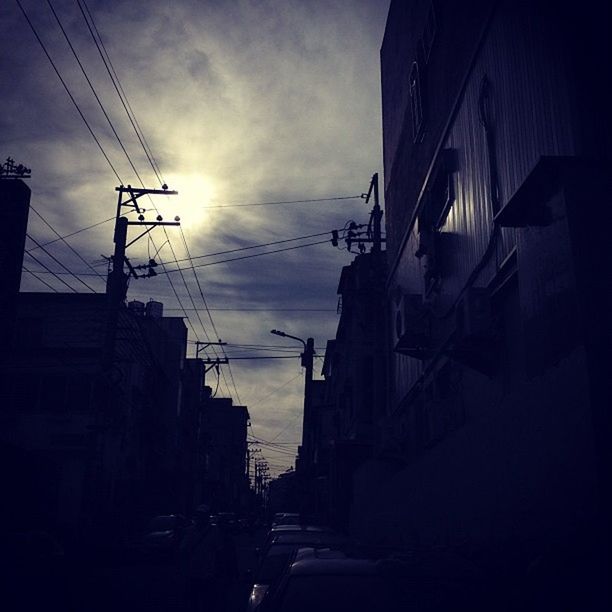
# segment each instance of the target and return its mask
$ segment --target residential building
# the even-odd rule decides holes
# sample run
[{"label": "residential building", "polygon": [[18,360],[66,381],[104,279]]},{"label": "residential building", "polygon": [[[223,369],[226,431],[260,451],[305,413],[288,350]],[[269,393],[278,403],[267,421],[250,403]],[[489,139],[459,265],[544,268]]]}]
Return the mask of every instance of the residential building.
[{"label": "residential building", "polygon": [[401,541],[409,545],[459,545],[500,557],[520,549],[526,561],[551,544],[567,546],[609,535],[611,464],[610,390],[606,373],[609,363],[609,260],[604,212],[608,202],[611,139],[609,70],[602,67],[602,58],[610,58],[609,9],[590,3],[580,6],[549,3],[414,1],[392,1],[381,51],[385,193],[390,329],[389,393],[380,450],[356,472],[353,530],[372,539]]},{"label": "residential building", "polygon": [[207,387],[205,392],[209,395],[203,399],[200,429],[200,451],[203,455],[203,470],[202,499],[212,505],[213,511],[230,511],[237,512],[243,508],[249,495],[249,484],[246,469],[247,441],[247,428],[250,417],[246,406],[234,406],[232,398],[220,398],[210,397],[211,388]]},{"label": "residential building", "polygon": [[327,516],[336,527],[347,528],[350,509],[353,502],[352,481],[353,473],[364,460],[371,457],[378,442],[378,422],[385,416],[387,347],[386,342],[386,252],[377,250],[360,254],[349,264],[342,269],[338,289],[341,307],[336,339],[328,341],[323,368],[325,391],[319,437],[320,476],[325,476],[324,485],[327,498]]}]

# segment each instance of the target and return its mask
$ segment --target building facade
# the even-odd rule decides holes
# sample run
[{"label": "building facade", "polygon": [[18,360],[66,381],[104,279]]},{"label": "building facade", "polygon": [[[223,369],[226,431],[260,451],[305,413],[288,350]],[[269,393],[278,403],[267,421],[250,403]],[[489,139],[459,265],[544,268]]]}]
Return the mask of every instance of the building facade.
[{"label": "building facade", "polygon": [[325,393],[320,421],[319,446],[320,467],[319,474],[323,481],[327,506],[326,517],[336,528],[347,529],[349,516],[353,501],[352,476],[360,464],[372,456],[379,442],[379,422],[385,416],[386,398],[386,374],[387,354],[386,331],[387,324],[385,283],[386,275],[386,254],[383,250],[359,254],[341,273],[338,287],[341,309],[335,340],[328,340],[322,372],[325,380]]},{"label": "building facade", "polygon": [[[208,396],[203,399],[200,426],[200,447],[202,471],[202,501],[210,504],[214,512],[225,511],[240,512],[247,503],[249,496],[249,481],[246,469],[247,445],[247,428],[249,420],[249,414],[246,406],[235,406],[231,398],[216,398]],[[208,395],[212,389],[207,388]]]},{"label": "building facade", "polygon": [[554,541],[576,542],[606,532],[610,506],[610,392],[606,380],[609,287],[596,270],[609,270],[602,216],[609,199],[610,122],[607,113],[609,76],[601,71],[601,58],[609,56],[609,39],[598,7],[566,8],[551,3],[465,2],[392,1],[381,51],[386,220],[388,259],[387,294],[390,324],[389,393],[380,446],[375,457],[360,468],[354,480],[357,502],[352,517],[353,530],[382,542],[392,537],[409,545],[465,545],[483,551],[521,549],[528,557]]}]

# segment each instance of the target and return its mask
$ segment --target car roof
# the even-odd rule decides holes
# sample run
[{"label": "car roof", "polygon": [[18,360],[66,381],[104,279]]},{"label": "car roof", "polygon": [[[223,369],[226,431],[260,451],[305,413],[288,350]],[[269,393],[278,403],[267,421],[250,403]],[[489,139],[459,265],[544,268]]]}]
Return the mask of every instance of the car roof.
[{"label": "car roof", "polygon": [[305,531],[316,532],[333,532],[330,528],[321,526],[300,524],[296,525],[286,524],[279,525],[275,525],[270,528],[270,533],[283,532],[290,532],[288,531],[297,532]]},{"label": "car roof", "polygon": [[345,536],[340,535],[333,532],[314,532],[305,531],[303,532],[297,532],[279,533],[272,536],[271,544],[298,544],[303,543],[305,544],[323,542],[334,543],[344,542],[348,540]]},{"label": "car roof", "polygon": [[329,549],[319,549],[306,547],[298,550],[289,571],[290,575],[297,575],[301,576],[310,575],[370,575],[379,573],[379,564],[376,560],[361,558],[352,558],[340,551]]},{"label": "car roof", "polygon": [[369,555],[367,551],[337,549],[305,546],[298,549],[290,570],[291,574],[307,575],[322,574],[400,574],[411,579],[439,579],[444,577],[477,582],[484,578],[481,568],[467,560],[448,552],[414,552],[387,556]]}]

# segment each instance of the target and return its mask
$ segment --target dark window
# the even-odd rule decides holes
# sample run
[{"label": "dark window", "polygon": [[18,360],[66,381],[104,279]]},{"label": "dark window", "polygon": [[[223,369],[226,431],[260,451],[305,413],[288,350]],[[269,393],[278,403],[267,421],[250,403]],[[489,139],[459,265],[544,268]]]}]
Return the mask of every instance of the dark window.
[{"label": "dark window", "polygon": [[416,142],[421,138],[423,126],[423,107],[420,75],[418,62],[414,61],[412,67],[409,79],[409,86],[411,106],[412,116],[413,138],[414,142]]}]

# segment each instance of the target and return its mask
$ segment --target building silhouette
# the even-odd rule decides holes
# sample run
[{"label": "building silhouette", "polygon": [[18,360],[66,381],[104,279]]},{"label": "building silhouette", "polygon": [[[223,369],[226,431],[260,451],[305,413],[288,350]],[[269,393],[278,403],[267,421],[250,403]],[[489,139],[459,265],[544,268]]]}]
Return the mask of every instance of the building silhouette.
[{"label": "building silhouette", "polygon": [[[0,179],[0,208],[6,222],[2,258],[7,273],[2,292],[2,358],[0,372],[0,440],[1,474],[10,502],[2,505],[2,518],[17,531],[39,530],[54,534],[69,545],[94,540],[105,546],[119,544],[135,536],[152,516],[179,512],[189,515],[203,500],[236,510],[249,492],[245,470],[247,409],[232,405],[231,399],[210,398],[210,388],[205,387],[205,366],[202,359],[187,359],[187,329],[181,317],[165,317],[161,301],[118,303],[116,320],[109,317],[112,306],[106,294],[19,292],[30,195],[30,191],[20,178]],[[113,343],[109,345],[109,320],[113,321]]]},{"label": "building silhouette", "polygon": [[214,511],[230,511],[237,512],[246,506],[249,498],[249,483],[246,468],[247,444],[247,427],[249,420],[249,414],[246,406],[234,405],[232,398],[218,398],[210,396],[212,389],[207,387],[207,393],[203,399],[201,414],[200,441],[199,446],[201,473],[198,479],[202,488],[201,494],[207,502],[211,504]]},{"label": "building silhouette", "polygon": [[477,2],[465,3],[416,1],[391,3],[381,54],[387,251],[388,355],[388,398],[372,457],[355,468],[349,513],[352,531],[375,542],[400,542],[410,546],[462,546],[497,559],[520,555],[525,564],[547,547],[609,544],[610,488],[610,390],[608,382],[610,289],[605,214],[609,199],[610,124],[609,113],[609,72],[601,63],[611,50],[602,11],[548,3]]}]

